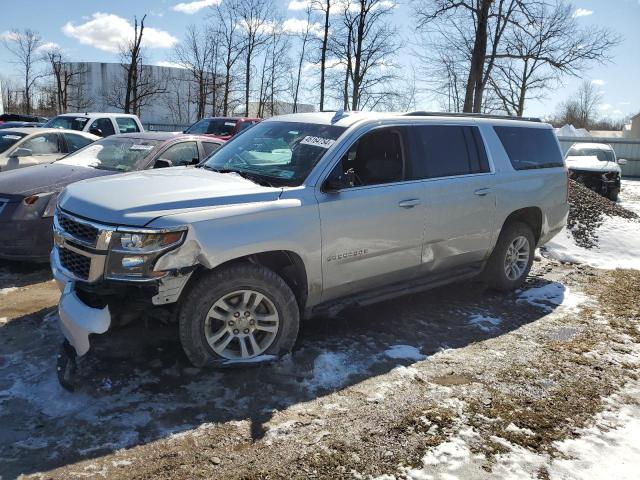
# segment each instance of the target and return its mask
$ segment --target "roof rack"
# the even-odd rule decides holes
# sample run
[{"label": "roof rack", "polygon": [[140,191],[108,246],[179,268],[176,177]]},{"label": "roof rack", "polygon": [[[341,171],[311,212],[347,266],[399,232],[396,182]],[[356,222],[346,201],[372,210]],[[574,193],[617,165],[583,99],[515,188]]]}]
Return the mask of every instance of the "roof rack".
[{"label": "roof rack", "polygon": [[465,113],[443,112],[414,111],[413,111],[401,114],[405,116],[428,116],[457,117],[464,117],[483,118],[494,119],[509,120],[522,121],[541,122],[541,119],[536,117],[520,117],[501,115],[484,114],[474,113]]}]

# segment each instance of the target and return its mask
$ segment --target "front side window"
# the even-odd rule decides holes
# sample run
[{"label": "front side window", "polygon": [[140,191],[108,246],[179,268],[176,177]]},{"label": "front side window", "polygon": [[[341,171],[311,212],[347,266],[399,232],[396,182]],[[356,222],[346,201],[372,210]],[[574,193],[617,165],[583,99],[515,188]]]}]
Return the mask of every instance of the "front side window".
[{"label": "front side window", "polygon": [[215,119],[203,119],[193,125],[186,130],[185,133],[196,134],[207,134],[219,136],[229,136],[234,134],[237,122],[237,120],[220,118]]},{"label": "front side window", "polygon": [[511,127],[495,126],[494,129],[510,159],[512,165],[515,170],[537,169],[541,168],[564,167],[563,157],[554,132],[549,128]]},{"label": "front side window", "polygon": [[596,157],[599,161],[608,162],[615,162],[614,152],[611,150],[592,148],[583,148],[571,147],[567,153],[566,157]]},{"label": "front side window", "polygon": [[328,125],[294,122],[269,121],[260,123],[230,141],[215,153],[205,162],[204,167],[215,171],[234,172],[277,186],[294,186],[302,184],[310,172],[345,130],[345,128],[332,125]]},{"label": "front side window", "polygon": [[190,165],[198,163],[199,159],[199,154],[196,142],[190,141],[176,144],[169,147],[160,155],[160,158],[170,160],[174,166],[183,165]]},{"label": "front side window", "polygon": [[72,153],[80,149],[93,142],[93,140],[88,138],[81,135],[74,134],[70,133],[62,133],[65,139],[67,144],[67,152]]},{"label": "front side window", "polygon": [[125,172],[137,170],[145,166],[148,162],[151,155],[160,142],[156,140],[141,139],[125,137],[110,137],[97,141],[59,161],[62,164],[89,167],[120,172]]},{"label": "front side window", "polygon": [[483,173],[490,172],[485,149],[482,143],[480,133],[476,127],[452,125],[421,125],[408,128],[412,139],[413,167],[413,177],[419,179],[436,178]]},{"label": "front side window", "polygon": [[57,134],[53,133],[38,135],[25,141],[21,146],[23,148],[30,149],[33,156],[56,154],[61,153],[60,142]]},{"label": "front side window", "polygon": [[362,186],[384,184],[401,181],[406,178],[405,164],[402,145],[402,138],[400,130],[395,129],[380,129],[366,134],[353,145],[344,156],[329,177],[344,176],[350,176],[353,180],[353,187]]},{"label": "front side window", "polygon": [[219,149],[221,145],[217,143],[209,142],[202,142],[202,146],[204,150],[205,156],[206,157],[210,156],[213,153]]},{"label": "front side window", "polygon": [[59,116],[53,118],[45,123],[44,127],[49,128],[55,128],[68,129],[73,130],[82,131],[90,118],[84,117]]},{"label": "front side window", "polygon": [[129,117],[117,117],[116,120],[119,129],[119,133],[123,134],[126,133],[135,133],[139,132],[138,126],[134,119]]},{"label": "front side window", "polygon": [[115,130],[112,123],[110,119],[106,118],[101,118],[94,121],[90,126],[90,131],[96,129],[101,130],[101,136],[106,137],[115,134]]},{"label": "front side window", "polygon": [[0,133],[0,153],[1,153],[7,150],[17,142],[23,138],[27,134],[16,132],[7,132],[5,133]]}]

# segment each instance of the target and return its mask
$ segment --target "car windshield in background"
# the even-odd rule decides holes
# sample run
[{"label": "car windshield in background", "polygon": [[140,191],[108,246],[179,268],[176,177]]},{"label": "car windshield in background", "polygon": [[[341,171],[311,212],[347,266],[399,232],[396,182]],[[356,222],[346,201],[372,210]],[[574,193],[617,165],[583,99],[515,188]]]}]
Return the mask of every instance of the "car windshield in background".
[{"label": "car windshield in background", "polygon": [[204,164],[204,168],[224,172],[236,172],[255,181],[275,186],[293,186],[300,185],[329,148],[345,130],[345,128],[331,125],[309,124],[294,122],[269,121],[260,123],[235,138],[209,158]]},{"label": "car windshield in background", "polygon": [[27,134],[15,132],[7,132],[5,133],[0,133],[0,153],[5,151],[8,149]]},{"label": "car windshield in background", "polygon": [[236,120],[220,119],[203,119],[188,128],[185,133],[196,134],[208,134],[220,136],[226,136],[233,135],[237,122]]},{"label": "car windshield in background", "polygon": [[160,142],[156,140],[152,140],[132,138],[113,138],[109,137],[98,141],[66,157],[58,162],[62,164],[89,167],[113,171],[126,172],[136,170],[143,166],[144,160]]},{"label": "car windshield in background", "polygon": [[85,125],[89,119],[85,117],[58,116],[52,119],[45,123],[44,127],[49,128],[55,128],[68,129],[82,131]]},{"label": "car windshield in background", "polygon": [[567,153],[567,157],[597,157],[598,161],[609,162],[614,162],[615,160],[613,152],[609,150],[599,149],[585,149],[571,148]]}]

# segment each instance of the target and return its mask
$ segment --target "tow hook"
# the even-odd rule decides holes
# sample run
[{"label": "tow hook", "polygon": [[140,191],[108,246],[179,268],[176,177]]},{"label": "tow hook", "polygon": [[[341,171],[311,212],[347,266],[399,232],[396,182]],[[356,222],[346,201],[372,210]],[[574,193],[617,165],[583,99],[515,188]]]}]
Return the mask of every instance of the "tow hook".
[{"label": "tow hook", "polygon": [[74,349],[66,339],[60,347],[60,351],[57,357],[57,376],[61,386],[68,391],[73,392],[76,384],[77,364],[76,359],[77,355]]}]

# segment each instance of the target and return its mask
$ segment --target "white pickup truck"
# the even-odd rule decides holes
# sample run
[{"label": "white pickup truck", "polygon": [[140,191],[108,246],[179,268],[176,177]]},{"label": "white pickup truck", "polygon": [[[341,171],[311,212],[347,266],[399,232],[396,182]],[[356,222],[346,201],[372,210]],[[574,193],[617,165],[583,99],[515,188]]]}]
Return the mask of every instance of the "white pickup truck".
[{"label": "white pickup truck", "polygon": [[67,113],[59,115],[49,120],[44,126],[48,128],[62,128],[87,132],[100,137],[105,137],[119,133],[122,134],[144,132],[144,129],[137,115],[118,113],[110,113],[88,112],[86,113]]}]

